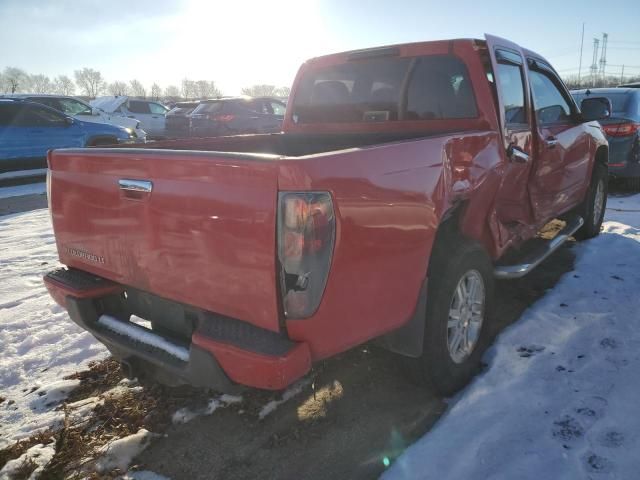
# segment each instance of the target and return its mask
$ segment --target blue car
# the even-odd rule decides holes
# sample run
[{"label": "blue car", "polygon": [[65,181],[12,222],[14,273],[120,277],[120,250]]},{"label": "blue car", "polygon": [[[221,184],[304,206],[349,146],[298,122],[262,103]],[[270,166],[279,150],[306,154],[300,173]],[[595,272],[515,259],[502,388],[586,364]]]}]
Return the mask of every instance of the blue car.
[{"label": "blue car", "polygon": [[632,179],[636,184],[640,184],[640,88],[621,88],[597,88],[582,90],[576,90],[571,92],[578,104],[584,99],[590,97],[607,97],[612,103],[612,114],[610,118],[600,121],[609,142],[609,173],[612,177]]},{"label": "blue car", "polygon": [[0,99],[0,173],[46,168],[46,155],[49,150],[58,148],[94,146],[136,142],[136,138],[132,131],[118,126],[86,122],[71,118],[54,109],[29,101],[9,99]]}]

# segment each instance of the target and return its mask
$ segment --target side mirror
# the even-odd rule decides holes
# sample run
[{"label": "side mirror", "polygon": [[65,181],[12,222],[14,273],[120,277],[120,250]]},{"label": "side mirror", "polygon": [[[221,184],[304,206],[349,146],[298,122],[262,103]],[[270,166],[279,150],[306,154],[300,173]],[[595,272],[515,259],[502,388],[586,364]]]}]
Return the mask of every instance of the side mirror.
[{"label": "side mirror", "polygon": [[67,126],[72,126],[75,122],[73,118],[71,117],[65,117],[65,120],[64,120]]},{"label": "side mirror", "polygon": [[612,112],[612,105],[610,100],[605,97],[591,97],[583,100],[582,99],[581,106],[582,117],[584,121],[602,120],[610,117]]},{"label": "side mirror", "polygon": [[90,113],[94,116],[99,116],[100,114],[100,112],[98,108],[94,107],[92,107],[92,113]]}]

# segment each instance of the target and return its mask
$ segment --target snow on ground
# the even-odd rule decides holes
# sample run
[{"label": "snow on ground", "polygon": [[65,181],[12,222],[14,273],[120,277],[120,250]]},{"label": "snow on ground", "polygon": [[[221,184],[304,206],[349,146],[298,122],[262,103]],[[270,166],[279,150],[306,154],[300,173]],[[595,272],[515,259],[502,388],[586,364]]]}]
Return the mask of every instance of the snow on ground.
[{"label": "snow on ground", "polygon": [[281,399],[275,400],[270,401],[262,407],[259,413],[259,419],[261,420],[274,411],[282,404],[286,402],[292,398],[300,394],[304,389],[311,381],[311,380],[307,378],[303,378],[296,383],[291,386],[282,394]]},{"label": "snow on ground", "polygon": [[23,454],[19,457],[13,460],[8,461],[0,471],[0,480],[10,480],[18,473],[25,462],[32,462],[37,466],[30,475],[28,480],[33,480],[37,479],[44,469],[44,468],[51,460],[55,454],[55,440],[48,445],[38,444],[30,448]]},{"label": "snow on ground", "polygon": [[217,398],[209,400],[207,406],[201,409],[193,410],[187,407],[177,410],[172,417],[172,424],[184,424],[200,416],[207,416],[213,414],[216,410],[233,404],[242,402],[242,397],[228,394],[224,394]]},{"label": "snow on ground", "polygon": [[31,212],[0,217],[0,395],[6,399],[0,403],[0,448],[18,439],[57,423],[62,419],[62,412],[55,411],[55,407],[65,398],[74,385],[74,381],[63,381],[61,377],[85,368],[88,362],[106,357],[107,351],[90,335],[71,322],[66,312],[52,300],[42,282],[42,275],[58,266],[56,249],[48,211],[44,209]]},{"label": "snow on ground", "polygon": [[21,196],[25,195],[38,194],[46,194],[46,183],[42,182],[43,183],[36,183],[16,186],[6,187],[0,187],[0,199],[5,198]]},{"label": "snow on ground", "polygon": [[603,233],[598,237],[575,247],[576,259],[575,270],[565,275],[551,291],[527,311],[518,322],[504,331],[486,355],[487,370],[454,400],[449,410],[433,429],[407,450],[383,476],[384,480],[409,479],[549,479],[553,478],[628,479],[640,477],[640,421],[638,402],[640,398],[640,229],[640,195],[610,198]]},{"label": "snow on ground", "polygon": [[136,433],[113,441],[104,446],[101,450],[100,456],[96,461],[95,465],[97,473],[105,473],[117,468],[122,471],[126,471],[134,457],[140,454],[150,443],[151,439],[157,435],[150,432],[145,429],[141,429]]}]

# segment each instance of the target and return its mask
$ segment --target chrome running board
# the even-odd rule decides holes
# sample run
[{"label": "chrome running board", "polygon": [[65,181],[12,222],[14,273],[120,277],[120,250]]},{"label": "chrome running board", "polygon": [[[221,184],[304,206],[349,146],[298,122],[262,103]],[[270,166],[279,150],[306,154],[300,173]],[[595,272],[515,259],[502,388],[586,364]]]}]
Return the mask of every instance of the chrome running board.
[{"label": "chrome running board", "polygon": [[502,265],[494,267],[494,277],[498,279],[513,279],[520,278],[528,274],[550,255],[566,242],[584,223],[583,218],[578,216],[568,221],[566,225],[554,238],[543,245],[542,247],[528,255],[525,262],[512,265]]}]

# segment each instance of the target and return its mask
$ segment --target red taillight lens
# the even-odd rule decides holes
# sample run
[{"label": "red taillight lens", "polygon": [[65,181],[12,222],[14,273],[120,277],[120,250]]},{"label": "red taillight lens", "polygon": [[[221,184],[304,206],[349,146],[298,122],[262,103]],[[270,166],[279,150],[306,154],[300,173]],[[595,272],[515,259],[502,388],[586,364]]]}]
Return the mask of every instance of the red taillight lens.
[{"label": "red taillight lens", "polygon": [[629,136],[633,135],[640,130],[640,124],[636,123],[621,123],[617,124],[613,124],[603,125],[603,129],[608,136],[615,137],[620,137]]},{"label": "red taillight lens", "polygon": [[335,238],[335,219],[331,195],[327,192],[281,192],[279,196],[278,219],[278,256],[280,264],[280,279],[285,317],[298,319],[310,317],[317,309],[324,291],[329,271]]},{"label": "red taillight lens", "polygon": [[213,117],[213,120],[220,122],[225,123],[231,122],[235,117],[234,115],[218,115]]}]

